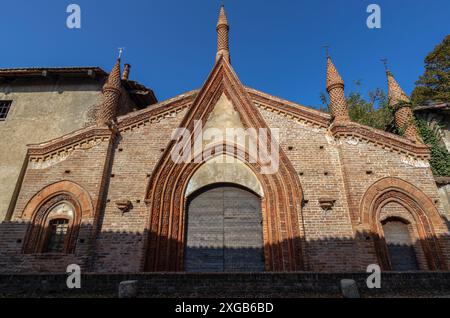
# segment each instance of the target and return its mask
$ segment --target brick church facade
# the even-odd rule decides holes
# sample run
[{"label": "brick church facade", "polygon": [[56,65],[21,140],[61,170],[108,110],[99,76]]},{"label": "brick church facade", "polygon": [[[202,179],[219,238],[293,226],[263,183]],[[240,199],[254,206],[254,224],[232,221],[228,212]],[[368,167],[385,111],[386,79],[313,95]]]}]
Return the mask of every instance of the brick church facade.
[{"label": "brick church facade", "polygon": [[[405,135],[399,136],[350,121],[344,90],[344,83],[331,59],[327,59],[327,88],[330,98],[330,115],[244,86],[232,69],[228,41],[229,26],[222,6],[217,27],[218,45],[216,63],[202,88],[124,115],[120,114],[123,90],[120,59],[116,63],[103,89],[103,100],[92,125],[44,143],[28,145],[26,165],[11,215],[0,226],[0,271],[17,273],[64,272],[69,264],[79,264],[83,271],[101,273],[186,272],[356,272],[363,271],[371,264],[379,264],[384,271],[420,270],[425,271],[447,270],[450,260],[449,211],[444,210],[429,164],[430,150],[422,143],[412,122],[412,112],[406,96],[390,72],[388,76],[390,104],[396,111],[396,124]],[[203,135],[202,131],[226,132],[231,128],[240,131],[265,131],[268,138],[249,134],[243,139],[227,137],[218,141]],[[254,156],[247,146],[255,143],[263,155],[277,149],[276,169],[262,156]],[[174,160],[174,153],[183,154],[184,160]]]}]

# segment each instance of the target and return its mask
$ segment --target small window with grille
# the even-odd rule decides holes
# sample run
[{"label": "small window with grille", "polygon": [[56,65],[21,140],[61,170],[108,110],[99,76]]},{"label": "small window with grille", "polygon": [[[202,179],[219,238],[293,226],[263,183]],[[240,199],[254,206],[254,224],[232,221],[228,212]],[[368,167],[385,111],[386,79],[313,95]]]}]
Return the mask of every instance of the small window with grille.
[{"label": "small window with grille", "polygon": [[6,101],[0,100],[0,121],[5,121],[8,115],[12,102],[13,101]]},{"label": "small window with grille", "polygon": [[47,246],[46,253],[63,253],[65,249],[65,242],[69,227],[69,219],[55,219],[50,222],[49,227],[49,233]]}]

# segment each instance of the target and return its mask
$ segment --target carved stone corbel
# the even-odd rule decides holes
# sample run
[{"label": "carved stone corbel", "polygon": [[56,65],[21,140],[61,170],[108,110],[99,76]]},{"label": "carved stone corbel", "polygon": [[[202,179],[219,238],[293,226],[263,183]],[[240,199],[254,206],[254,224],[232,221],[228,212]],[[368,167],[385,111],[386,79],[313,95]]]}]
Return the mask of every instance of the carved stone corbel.
[{"label": "carved stone corbel", "polygon": [[127,200],[118,200],[120,201],[116,201],[116,205],[118,208],[122,213],[123,214],[128,213],[133,207],[133,205],[131,201]]},{"label": "carved stone corbel", "polygon": [[325,211],[331,211],[333,208],[335,204],[336,200],[331,198],[320,198],[319,200],[319,204],[321,208]]}]

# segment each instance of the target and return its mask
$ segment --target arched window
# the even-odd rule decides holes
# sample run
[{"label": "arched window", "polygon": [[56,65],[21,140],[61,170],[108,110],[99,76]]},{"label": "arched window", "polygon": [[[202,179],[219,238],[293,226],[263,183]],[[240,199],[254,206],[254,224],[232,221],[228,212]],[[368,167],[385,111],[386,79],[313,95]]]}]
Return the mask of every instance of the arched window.
[{"label": "arched window", "polygon": [[386,243],[392,270],[395,271],[414,271],[419,270],[419,267],[417,257],[414,246],[414,236],[412,226],[402,219],[394,218],[390,218],[382,222],[382,226]]},{"label": "arched window", "polygon": [[45,253],[63,253],[67,250],[68,240],[70,237],[70,230],[73,222],[74,214],[74,209],[72,205],[67,202],[62,202],[51,208],[48,214],[46,222],[45,245],[43,251]]},{"label": "arched window", "polygon": [[45,252],[52,253],[60,253],[64,251],[65,242],[67,237],[67,234],[69,226],[69,219],[56,219],[51,221],[50,221],[48,229],[48,238],[46,246]]},{"label": "arched window", "polygon": [[77,213],[78,207],[77,203],[69,195],[61,194],[49,200],[39,208],[34,217],[24,247],[24,253],[35,254],[49,253],[56,254],[69,254],[74,252],[79,222],[79,213]]}]

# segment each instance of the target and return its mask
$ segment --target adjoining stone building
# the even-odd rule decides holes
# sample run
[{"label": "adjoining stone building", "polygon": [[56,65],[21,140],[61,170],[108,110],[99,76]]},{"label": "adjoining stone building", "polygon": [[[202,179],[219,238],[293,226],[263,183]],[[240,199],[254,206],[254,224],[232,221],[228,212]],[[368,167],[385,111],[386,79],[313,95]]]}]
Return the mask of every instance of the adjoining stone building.
[{"label": "adjoining stone building", "polygon": [[[449,152],[450,150],[450,105],[447,103],[431,103],[428,105],[418,106],[414,108],[415,117],[425,120],[430,127],[435,130],[436,133],[441,135],[441,144],[446,147]],[[440,195],[440,199],[444,206],[445,210],[450,211],[450,176],[445,177],[435,177],[437,183]]]},{"label": "adjoining stone building", "polygon": [[[11,214],[24,169],[24,162],[28,144],[42,142],[50,140],[85,127],[95,122],[95,113],[102,101],[102,88],[107,78],[108,74],[98,67],[79,67],[75,68],[40,68],[0,69],[0,132],[1,138],[0,145],[3,150],[0,154],[0,220],[2,221]],[[157,102],[153,92],[136,82],[128,80],[129,66],[127,64],[123,82],[123,88],[124,92],[120,112],[122,114],[141,109]]]},{"label": "adjoining stone building", "polygon": [[450,105],[447,103],[436,103],[428,105],[414,107],[414,111],[416,116],[423,119],[428,123],[430,127],[435,127],[442,136],[442,145],[446,147],[449,152],[450,150]]},{"label": "adjoining stone building", "polygon": [[[352,122],[349,117],[344,90],[344,83],[331,59],[327,59],[327,88],[331,102],[331,115],[243,86],[231,65],[228,41],[229,26],[222,6],[217,27],[218,43],[216,63],[202,88],[124,115],[120,111],[124,106],[120,59],[115,65],[103,89],[103,99],[96,117],[96,123],[48,142],[29,145],[22,179],[11,215],[0,227],[0,271],[25,273],[44,272],[64,272],[68,264],[79,264],[84,271],[106,273],[141,272],[292,272],[296,271],[337,272],[363,271],[371,264],[379,264],[383,270],[447,270],[450,259],[449,212],[444,209],[429,164],[429,149],[421,142],[412,123],[412,110],[403,102],[408,99],[390,72],[388,78],[391,107],[396,108],[396,125],[406,132],[402,137]],[[246,133],[240,136],[226,134],[231,128]],[[258,145],[258,154],[249,150]],[[225,139],[213,139],[223,133]]]}]

